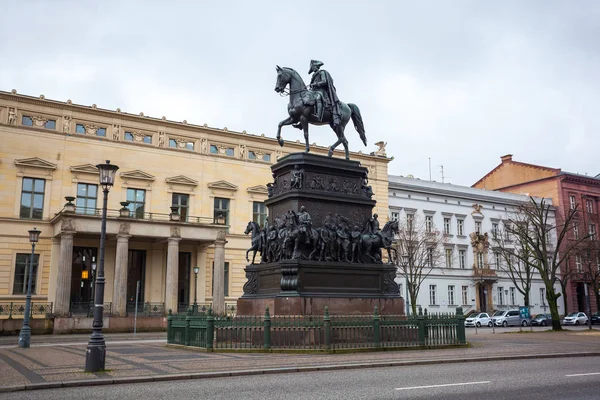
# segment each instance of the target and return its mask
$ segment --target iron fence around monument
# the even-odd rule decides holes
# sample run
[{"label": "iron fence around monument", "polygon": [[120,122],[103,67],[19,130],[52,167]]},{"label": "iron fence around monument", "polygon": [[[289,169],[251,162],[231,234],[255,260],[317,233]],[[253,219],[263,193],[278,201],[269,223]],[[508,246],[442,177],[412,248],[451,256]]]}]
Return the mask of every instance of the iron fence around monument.
[{"label": "iron fence around monument", "polygon": [[370,349],[424,347],[436,347],[466,344],[464,318],[460,306],[455,314],[429,314],[420,308],[418,315],[408,317],[400,315],[379,315],[376,307],[372,315],[329,315],[326,307],[323,315],[297,316],[271,316],[267,308],[265,315],[249,316],[212,315],[211,310],[203,314],[194,314],[190,309],[186,314],[168,315],[168,343],[173,344],[205,348],[209,350],[299,350],[332,351],[360,349]]},{"label": "iron fence around monument", "polygon": [[[0,302],[0,317],[5,316],[9,319],[12,319],[14,317],[23,318],[25,313],[26,304],[24,300],[23,302]],[[53,303],[51,302],[31,302],[30,317],[39,316],[49,317],[52,315]]]}]

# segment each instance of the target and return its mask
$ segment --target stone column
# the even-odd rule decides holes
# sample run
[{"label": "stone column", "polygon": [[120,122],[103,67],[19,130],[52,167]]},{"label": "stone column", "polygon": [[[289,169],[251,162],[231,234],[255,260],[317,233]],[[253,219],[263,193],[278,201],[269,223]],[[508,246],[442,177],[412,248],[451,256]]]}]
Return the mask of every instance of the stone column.
[{"label": "stone column", "polygon": [[224,247],[227,241],[223,239],[217,239],[214,244],[215,245],[214,256],[213,296],[212,307],[214,314],[222,314],[225,312],[224,291],[224,260],[225,258]]},{"label": "stone column", "polygon": [[127,292],[128,252],[128,242],[131,235],[123,234],[117,234],[117,241],[115,263],[114,282],[112,300],[112,313],[116,316],[126,316]]},{"label": "stone column", "polygon": [[206,303],[206,255],[207,257],[206,249],[206,245],[198,245],[197,247],[196,264],[199,268],[197,283],[197,288],[198,292],[197,299],[198,303]]},{"label": "stone column", "polygon": [[179,243],[181,239],[180,237],[168,237],[167,260],[166,287],[165,292],[165,311],[172,310],[175,314],[178,309],[178,300],[177,296],[178,286],[178,277],[179,261],[178,257],[179,253]]},{"label": "stone column", "polygon": [[57,278],[56,291],[54,307],[54,314],[57,316],[68,316],[70,309],[70,301],[72,274],[73,240],[75,231],[62,231],[60,238],[60,255]]}]

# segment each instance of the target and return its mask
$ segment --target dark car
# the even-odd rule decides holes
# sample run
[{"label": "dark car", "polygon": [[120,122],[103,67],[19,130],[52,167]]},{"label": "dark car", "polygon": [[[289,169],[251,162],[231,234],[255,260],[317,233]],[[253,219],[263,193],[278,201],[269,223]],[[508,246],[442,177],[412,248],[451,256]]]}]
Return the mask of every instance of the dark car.
[{"label": "dark car", "polygon": [[544,326],[551,325],[552,323],[552,319],[551,314],[537,314],[531,321],[531,325],[540,326]]},{"label": "dark car", "polygon": [[592,314],[591,319],[591,324],[600,324],[600,312],[595,312],[597,313]]}]

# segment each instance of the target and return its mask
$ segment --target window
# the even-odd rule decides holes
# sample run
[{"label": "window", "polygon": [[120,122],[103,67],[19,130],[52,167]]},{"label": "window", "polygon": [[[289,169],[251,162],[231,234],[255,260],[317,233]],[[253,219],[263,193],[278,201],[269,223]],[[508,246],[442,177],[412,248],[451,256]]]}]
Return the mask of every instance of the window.
[{"label": "window", "polygon": [[270,162],[271,160],[271,154],[264,154],[263,157],[263,161],[265,161]]},{"label": "window", "polygon": [[[229,296],[229,262],[224,262],[224,278],[223,282],[224,286],[224,296],[227,297]],[[214,260],[213,263],[212,286],[213,294],[214,292]]]},{"label": "window", "polygon": [[500,269],[501,265],[501,257],[500,253],[496,251],[497,252],[494,252],[495,265],[496,269]]},{"label": "window", "polygon": [[581,255],[577,254],[575,258],[576,268],[577,272],[581,273],[582,272],[582,260]]},{"label": "window", "polygon": [[78,183],[77,187],[76,208],[76,212],[80,214],[95,214],[96,210],[97,202],[97,185],[91,184],[82,183]]},{"label": "window", "polygon": [[433,248],[428,248],[427,251],[427,266],[431,268],[433,267]]},{"label": "window", "polygon": [[265,204],[262,202],[253,202],[253,221],[258,223],[262,229],[265,225],[265,224],[267,216]]},{"label": "window", "polygon": [[545,288],[541,288],[539,289],[540,299],[540,304],[543,306],[545,306],[546,303],[545,302],[546,297],[545,292]]},{"label": "window", "polygon": [[593,203],[591,199],[586,199],[586,211],[589,213],[593,213]]},{"label": "window", "polygon": [[576,207],[576,203],[575,196],[571,195],[569,197],[570,208],[573,209],[577,208]]},{"label": "window", "polygon": [[[547,245],[549,245],[551,241],[551,234],[550,230],[546,230],[545,235],[545,240]],[[545,229],[549,229],[548,227]]]},{"label": "window", "polygon": [[85,134],[86,132],[85,126],[82,124],[76,124],[76,128],[75,129],[76,133]]},{"label": "window", "polygon": [[573,234],[575,239],[579,239],[579,234],[578,223],[574,222],[573,225]]},{"label": "window", "polygon": [[448,305],[455,305],[455,295],[454,297],[455,286],[453,285],[448,285]]},{"label": "window", "polygon": [[[56,120],[41,118],[43,117],[36,117],[35,119],[36,121],[35,126],[38,127],[42,127],[41,121],[42,123],[43,121],[43,127],[47,129],[55,130],[56,128]],[[25,126],[34,126],[34,120],[31,116],[23,115],[21,124]]]},{"label": "window", "polygon": [[414,216],[413,214],[407,214],[406,216],[407,222],[407,226],[408,230],[413,230],[413,226]]},{"label": "window", "polygon": [[230,156],[230,157],[234,156],[234,149],[232,148],[227,148],[225,151],[225,155]]},{"label": "window", "polygon": [[210,153],[213,154],[218,154],[219,150],[218,152],[218,147],[215,145],[210,145]]},{"label": "window", "polygon": [[589,224],[588,227],[589,232],[590,240],[596,240],[596,225],[594,224]]},{"label": "window", "polygon": [[426,230],[427,233],[431,233],[433,228],[433,217],[429,215],[428,214],[425,218]]},{"label": "window", "polygon": [[131,211],[130,215],[135,218],[144,219],[145,199],[145,190],[139,189],[127,189],[127,195],[126,199],[129,203],[128,207]]},{"label": "window", "polygon": [[399,219],[399,213],[397,212],[392,212],[391,215],[391,220],[394,221],[398,221]]},{"label": "window", "polygon": [[49,120],[45,122],[44,127],[47,129],[55,130],[56,128],[56,120]]},{"label": "window", "polygon": [[143,139],[143,142],[147,144],[151,144],[152,142],[152,136],[148,135],[145,135]]},{"label": "window", "polygon": [[124,135],[124,140],[129,141],[134,141],[134,137],[132,133],[130,132],[125,132]]},{"label": "window", "polygon": [[453,249],[447,248],[445,251],[446,267],[448,268],[452,268]]},{"label": "window", "polygon": [[173,148],[177,148],[177,143],[175,139],[169,139],[169,147]]},{"label": "window", "polygon": [[468,286],[462,286],[462,305],[467,305],[469,304],[468,299]]},{"label": "window", "polygon": [[194,143],[192,142],[186,142],[185,148],[189,150],[194,150]]},{"label": "window", "polygon": [[31,117],[23,115],[22,118],[22,125],[27,126],[33,126],[33,121]]},{"label": "window", "polygon": [[106,128],[98,128],[96,131],[96,135],[102,137],[106,137]]},{"label": "window", "polygon": [[[23,295],[27,294],[27,288],[29,276],[29,265],[31,254],[17,254],[16,256],[15,271],[13,287],[13,295]],[[34,257],[32,272],[32,282],[31,293],[36,295],[36,283],[39,260],[39,254],[35,254]]]},{"label": "window", "polygon": [[466,250],[459,250],[459,266],[461,269],[465,269],[466,261]]},{"label": "window", "polygon": [[477,267],[479,268],[483,268],[485,267],[484,263],[484,259],[483,254],[482,252],[478,252],[477,255]]},{"label": "window", "polygon": [[189,194],[172,193],[172,206],[178,207],[178,212],[180,216],[180,221],[187,221],[188,216],[189,204]]},{"label": "window", "polygon": [[436,285],[429,285],[429,289],[430,305],[436,305],[436,292],[437,288]]},{"label": "window", "polygon": [[517,304],[516,299],[516,294],[514,286],[509,288],[510,298],[510,303],[511,305],[515,305]]},{"label": "window", "polygon": [[248,154],[248,158],[253,160],[257,159],[256,153],[253,151],[249,151]]},{"label": "window", "polygon": [[23,178],[20,211],[20,218],[39,219],[43,219],[43,208],[45,188],[45,179]]},{"label": "window", "polygon": [[457,222],[457,235],[462,236],[464,236],[464,220],[460,219],[458,219]]},{"label": "window", "polygon": [[497,238],[498,237],[499,229],[498,223],[492,223],[492,236],[493,238]]},{"label": "window", "polygon": [[450,234],[450,229],[451,219],[449,218],[444,218],[444,234]]},{"label": "window", "polygon": [[475,230],[477,234],[481,234],[481,221],[475,221]]},{"label": "window", "polygon": [[497,288],[498,294],[498,305],[504,305],[504,292],[503,287],[499,287]]},{"label": "window", "polygon": [[225,219],[225,225],[229,225],[229,208],[230,200],[226,198],[214,198],[214,222],[217,223],[219,216],[222,215]]}]

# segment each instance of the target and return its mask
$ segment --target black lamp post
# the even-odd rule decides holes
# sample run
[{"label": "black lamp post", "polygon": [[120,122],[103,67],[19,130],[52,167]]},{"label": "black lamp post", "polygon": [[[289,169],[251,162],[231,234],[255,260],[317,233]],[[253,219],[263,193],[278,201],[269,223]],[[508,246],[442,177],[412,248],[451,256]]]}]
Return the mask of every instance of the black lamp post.
[{"label": "black lamp post", "polygon": [[197,280],[199,271],[199,267],[197,266],[193,268],[193,271],[195,275],[194,293],[194,297],[193,312],[196,313],[197,313],[198,309],[197,298]]},{"label": "black lamp post", "polygon": [[29,235],[29,239],[32,246],[32,250],[29,265],[29,269],[27,274],[28,278],[25,311],[22,328],[19,335],[18,345],[22,348],[30,348],[30,342],[31,332],[29,323],[30,319],[32,278],[35,246],[38,241],[41,232],[34,227],[34,229],[28,231]]},{"label": "black lamp post", "polygon": [[112,165],[108,159],[105,164],[100,164],[96,165],[99,172],[99,180],[104,192],[103,200],[99,257],[95,286],[93,316],[93,331],[87,346],[85,368],[85,372],[97,372],[105,369],[105,363],[106,347],[105,340],[102,334],[103,320],[104,286],[105,286],[104,267],[105,246],[108,193],[113,184],[118,166]]}]

